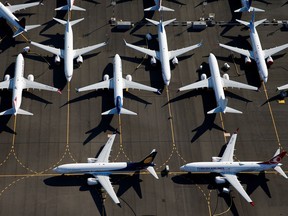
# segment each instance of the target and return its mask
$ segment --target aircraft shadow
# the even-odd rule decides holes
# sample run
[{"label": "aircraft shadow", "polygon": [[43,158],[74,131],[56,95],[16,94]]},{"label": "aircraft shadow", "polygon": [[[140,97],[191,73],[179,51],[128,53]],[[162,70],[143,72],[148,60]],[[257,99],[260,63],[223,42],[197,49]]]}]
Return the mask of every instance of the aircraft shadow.
[{"label": "aircraft shadow", "polygon": [[[3,90],[1,91],[0,92],[1,101],[0,106],[0,112],[4,111],[5,110],[9,109],[13,106],[11,105],[12,95],[12,91],[8,90]],[[12,116],[10,115],[2,115],[4,116],[0,116],[0,133],[5,132],[12,134],[16,134],[16,131],[15,131],[9,127],[7,125],[9,121]]]}]

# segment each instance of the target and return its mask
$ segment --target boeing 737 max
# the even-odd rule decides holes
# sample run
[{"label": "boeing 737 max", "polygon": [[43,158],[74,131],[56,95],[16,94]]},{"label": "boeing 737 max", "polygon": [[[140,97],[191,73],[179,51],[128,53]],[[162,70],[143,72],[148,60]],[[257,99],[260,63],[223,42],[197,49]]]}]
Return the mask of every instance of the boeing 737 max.
[{"label": "boeing 737 max", "polygon": [[94,178],[87,178],[87,185],[95,185],[99,182],[116,204],[121,204],[114,190],[110,181],[109,174],[119,174],[123,173],[139,171],[139,170],[146,169],[150,173],[157,179],[159,179],[154,169],[154,165],[153,161],[157,153],[155,149],[146,157],[142,161],[138,162],[109,162],[109,158],[111,150],[116,134],[113,134],[109,139],[101,152],[97,158],[87,158],[88,163],[83,163],[65,164],[54,168],[53,170],[58,173],[64,174],[73,173],[77,173],[90,174],[94,176]]},{"label": "boeing 737 max", "polygon": [[[212,162],[199,162],[189,163],[185,165],[181,166],[180,170],[195,173],[199,172],[212,173],[219,173],[223,177],[217,176],[214,181],[218,184],[223,184],[227,181],[242,195],[247,202],[249,202],[254,207],[254,203],[248,195],[242,186],[237,178],[236,174],[240,172],[259,172],[271,169],[273,169],[285,178],[288,178],[285,173],[280,166],[283,165],[280,163],[282,159],[287,153],[284,151],[280,153],[280,149],[277,150],[275,154],[270,160],[263,162],[234,162],[233,159],[235,144],[237,136],[237,133],[234,133],[231,138],[222,156],[223,157],[212,157]],[[223,191],[230,191],[226,188],[223,188]]]},{"label": "boeing 737 max", "polygon": [[13,36],[14,37],[15,37],[22,33],[37,27],[41,25],[31,25],[25,26],[26,24],[25,18],[22,18],[19,22],[18,18],[13,15],[14,12],[31,7],[36,6],[40,4],[40,2],[28,3],[24,4],[12,5],[8,4],[8,6],[3,5],[0,1],[0,18],[4,18],[6,20],[11,24],[17,29]]},{"label": "boeing 737 max", "polygon": [[266,59],[268,65],[272,65],[273,64],[273,60],[271,56],[287,48],[288,47],[288,43],[281,46],[276,47],[265,50],[263,50],[261,44],[256,28],[257,26],[266,21],[266,19],[261,20],[255,22],[255,13],[253,10],[252,18],[250,22],[251,23],[240,20],[236,20],[240,23],[249,27],[250,29],[250,37],[252,49],[252,51],[248,50],[241,49],[236,47],[232,47],[227,45],[222,44],[218,44],[222,47],[225,48],[234,52],[240,53],[242,55],[246,56],[245,61],[245,63],[251,63],[251,59],[254,59],[256,62],[261,80],[265,82],[266,83],[268,79],[268,71],[267,66],[265,60]]},{"label": "boeing 737 max", "polygon": [[123,89],[129,88],[150,91],[159,93],[159,91],[155,88],[150,87],[142,84],[137,83],[132,81],[132,77],[131,75],[127,75],[125,80],[122,76],[122,65],[120,55],[116,54],[113,61],[113,78],[109,79],[109,75],[104,75],[103,79],[105,80],[104,81],[84,87],[75,90],[78,92],[101,89],[107,88],[109,89],[113,88],[114,90],[114,100],[115,108],[114,108],[103,113],[101,114],[103,115],[114,114],[120,114],[137,115],[137,114],[131,111],[124,108],[123,107]]},{"label": "boeing 737 max", "polygon": [[229,79],[229,75],[224,73],[223,77],[224,78],[220,77],[220,73],[219,68],[216,57],[211,53],[210,52],[209,59],[209,66],[211,74],[211,77],[207,78],[206,74],[202,74],[201,77],[201,81],[179,88],[179,91],[182,91],[203,88],[213,88],[218,106],[214,109],[206,113],[211,114],[220,112],[227,113],[225,112],[232,113],[239,113],[241,114],[242,112],[227,106],[228,100],[225,96],[223,88],[231,87],[232,88],[241,88],[251,90],[256,90],[259,88],[245,84],[244,84],[230,80]]},{"label": "boeing 737 max", "polygon": [[60,23],[64,25],[66,25],[65,32],[64,41],[64,49],[60,49],[49,46],[44,45],[31,41],[31,44],[56,55],[55,58],[55,62],[58,63],[60,62],[60,57],[64,59],[64,68],[65,76],[68,82],[70,82],[72,78],[73,72],[73,61],[76,57],[77,58],[76,60],[79,64],[83,63],[83,59],[82,55],[106,45],[106,42],[105,42],[91,46],[79,49],[73,49],[73,37],[72,26],[79,22],[83,20],[84,18],[76,20],[70,22],[69,19],[66,21],[55,18],[52,18],[55,20]]},{"label": "boeing 737 max", "polygon": [[157,59],[161,62],[163,80],[165,85],[169,85],[171,78],[170,59],[174,65],[178,64],[178,61],[177,56],[179,56],[190,51],[199,47],[203,44],[199,43],[195,45],[180,49],[172,51],[168,51],[168,46],[167,41],[166,32],[164,27],[169,24],[176,20],[177,19],[174,19],[162,22],[162,20],[159,22],[145,18],[147,20],[152,23],[158,27],[158,35],[159,47],[159,51],[151,50],[146,48],[140,47],[130,44],[125,41],[126,46],[148,55],[152,57],[150,61],[152,65],[157,63],[156,62],[156,58]]},{"label": "boeing 737 max", "polygon": [[7,74],[5,75],[4,80],[3,82],[0,82],[0,89],[11,89],[13,90],[12,101],[12,108],[7,110],[0,113],[0,115],[15,115],[19,114],[26,115],[33,115],[33,114],[20,108],[22,99],[22,93],[23,89],[37,89],[51,91],[60,92],[58,89],[50,86],[39,83],[34,81],[34,77],[32,74],[28,75],[27,79],[23,77],[24,75],[24,59],[22,55],[23,54],[19,54],[16,59],[15,68],[15,73],[14,78],[9,79],[11,77]]}]

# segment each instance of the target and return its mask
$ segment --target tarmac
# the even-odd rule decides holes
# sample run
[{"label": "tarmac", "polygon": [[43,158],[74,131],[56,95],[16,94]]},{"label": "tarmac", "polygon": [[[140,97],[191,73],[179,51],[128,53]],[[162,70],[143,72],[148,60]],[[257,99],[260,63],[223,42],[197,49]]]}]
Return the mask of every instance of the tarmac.
[{"label": "tarmac", "polygon": [[[248,29],[236,23],[234,19],[251,20],[251,14],[236,14],[232,11],[241,7],[240,1],[201,1],[175,0],[163,1],[164,6],[175,9],[175,12],[167,12],[162,15],[164,20],[176,18],[179,23],[190,21],[199,21],[200,17],[206,18],[215,13],[215,24],[203,30],[196,30],[186,25],[168,25],[166,29],[169,51],[202,42],[201,47],[179,57],[179,66],[172,66],[172,78],[169,87],[164,87],[161,74],[161,67],[159,61],[156,67],[150,66],[150,58],[125,46],[123,39],[130,43],[158,50],[156,35],[157,27],[146,24],[145,17],[159,20],[162,16],[157,12],[149,12],[144,14],[143,9],[154,5],[152,0],[117,1],[113,6],[110,0],[90,0],[76,1],[75,5],[85,8],[86,12],[72,11],[72,20],[85,18],[82,22],[73,26],[74,38],[74,49],[108,41],[108,45],[84,56],[84,63],[80,66],[75,65],[74,74],[71,82],[66,84],[62,62],[58,67],[54,62],[54,56],[29,44],[29,40],[61,48],[64,44],[64,26],[52,20],[52,16],[67,20],[67,13],[53,11],[57,7],[67,3],[62,1],[43,1],[44,5],[17,12],[17,17],[25,17],[27,24],[42,24],[42,26],[14,39],[11,36],[15,30],[4,22],[0,21],[0,65],[2,78],[8,73],[13,77],[16,57],[25,46],[30,46],[31,51],[25,55],[25,77],[32,73],[37,81],[62,89],[62,94],[31,89],[23,93],[22,109],[32,112],[35,116],[0,116],[0,215],[133,215],[151,216],[190,215],[288,215],[287,180],[277,174],[272,170],[265,173],[239,173],[239,179],[255,204],[252,208],[231,185],[229,194],[223,194],[215,182],[215,174],[188,174],[180,171],[179,167],[189,162],[211,161],[211,157],[221,155],[231,134],[239,128],[235,154],[235,160],[244,161],[260,161],[270,159],[278,148],[288,150],[287,120],[288,112],[286,100],[279,97],[279,92],[275,91],[277,87],[288,83],[287,55],[285,50],[273,57],[274,63],[269,69],[269,78],[267,83],[262,85],[254,62],[249,66],[245,65],[243,57],[219,47],[219,42],[247,49],[251,49]],[[59,175],[53,172],[54,167],[65,163],[84,162],[90,157],[95,157],[110,135],[117,131],[110,162],[140,161],[155,148],[158,152],[155,160],[159,181],[146,172],[110,176],[122,207],[117,206],[100,186],[87,186],[87,175]],[[201,73],[209,73],[208,59],[209,53],[214,53],[224,75],[223,64],[227,63],[231,66],[228,72],[230,79],[259,87],[259,92],[227,88],[226,94],[229,106],[242,111],[243,115],[231,114],[221,114],[207,115],[206,112],[216,107],[213,90],[204,89],[185,92],[177,92],[178,88],[199,80]],[[115,54],[119,54],[122,59],[123,75],[131,74],[134,81],[163,90],[161,95],[132,89],[124,93],[124,107],[137,113],[137,116],[101,116],[101,113],[113,107],[113,90],[105,90],[77,93],[74,89],[101,81],[105,74],[112,76],[112,62]],[[258,26],[257,30],[264,50],[287,43],[287,30],[279,21],[287,20],[287,2],[283,0],[270,2],[253,1],[252,6],[267,10],[256,14],[256,20],[268,18],[267,24]],[[0,94],[0,111],[10,108],[12,93],[4,89]],[[127,30],[120,30],[111,24],[111,18],[131,22],[135,25]],[[288,160],[284,158],[282,167],[287,174]],[[154,36],[150,42],[145,39],[147,32]],[[11,0],[10,5],[19,4],[19,1]],[[170,173],[163,172],[168,164]]]}]

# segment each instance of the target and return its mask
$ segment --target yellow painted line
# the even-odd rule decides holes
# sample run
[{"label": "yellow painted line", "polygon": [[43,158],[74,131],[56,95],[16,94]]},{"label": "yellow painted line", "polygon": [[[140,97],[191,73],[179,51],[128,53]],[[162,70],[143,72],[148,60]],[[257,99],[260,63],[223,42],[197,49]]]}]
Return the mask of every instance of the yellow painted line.
[{"label": "yellow painted line", "polygon": [[224,138],[224,142],[227,143],[227,136],[225,135],[227,135],[225,131],[225,128],[223,118],[222,113],[219,113],[220,117],[221,125],[222,125],[222,129],[224,130],[223,134]]},{"label": "yellow painted line", "polygon": [[15,115],[14,122],[14,124],[13,129],[15,133],[13,133],[12,140],[12,149],[14,149],[14,147],[16,136],[16,127],[17,119],[17,115]]},{"label": "yellow painted line", "polygon": [[175,138],[174,133],[173,120],[171,108],[171,104],[168,102],[170,101],[169,90],[168,86],[166,86],[166,93],[167,97],[168,105],[169,118],[170,124],[171,133],[173,146],[174,149],[176,145],[175,144]]},{"label": "yellow painted line", "polygon": [[66,143],[68,146],[69,142],[69,137],[70,125],[69,127],[70,123],[70,102],[69,104],[70,98],[70,82],[68,82],[68,83],[67,89],[68,93],[67,103],[68,101],[67,106],[67,121],[66,136]]}]

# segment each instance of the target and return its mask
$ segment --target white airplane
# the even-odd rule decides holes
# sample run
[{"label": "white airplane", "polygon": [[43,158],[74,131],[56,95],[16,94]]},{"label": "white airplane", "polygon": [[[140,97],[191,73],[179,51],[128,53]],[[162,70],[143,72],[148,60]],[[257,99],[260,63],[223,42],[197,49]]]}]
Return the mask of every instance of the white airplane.
[{"label": "white airplane", "polygon": [[79,49],[73,49],[73,35],[72,26],[83,20],[84,18],[76,20],[70,22],[69,19],[66,21],[55,18],[52,18],[55,20],[60,23],[64,25],[66,24],[64,41],[65,41],[64,45],[64,49],[55,48],[53,47],[44,45],[31,41],[31,44],[40,48],[56,55],[55,57],[55,61],[56,63],[60,63],[60,57],[64,59],[64,70],[67,81],[70,82],[72,78],[73,72],[73,61],[76,57],[77,58],[76,60],[78,64],[82,64],[83,63],[83,59],[82,55],[83,55],[91,51],[99,48],[107,44],[105,42],[91,46]]},{"label": "white airplane", "polygon": [[25,18],[22,18],[19,22],[19,20],[13,13],[17,11],[31,7],[36,6],[40,4],[40,2],[28,3],[24,4],[12,5],[8,4],[8,6],[3,5],[0,1],[0,18],[4,18],[6,20],[11,24],[17,28],[16,32],[14,33],[13,37],[15,37],[22,33],[40,26],[41,25],[32,25],[24,26],[26,25],[26,21]]},{"label": "white airplane", "polygon": [[156,5],[145,9],[143,10],[146,11],[173,11],[175,10],[164,6],[162,6],[162,0],[154,0],[155,4]]},{"label": "white airplane", "polygon": [[265,10],[250,6],[252,5],[252,0],[241,0],[242,8],[236,10],[233,12],[250,12],[254,10],[256,12],[265,12]]},{"label": "white airplane", "polygon": [[0,89],[11,89],[13,90],[12,101],[12,108],[7,110],[0,113],[0,115],[15,115],[19,114],[26,115],[33,115],[33,114],[20,108],[22,99],[22,93],[23,89],[37,89],[51,91],[59,92],[60,94],[60,90],[56,88],[36,82],[34,81],[34,77],[32,74],[28,75],[27,80],[24,76],[24,59],[22,54],[20,53],[17,57],[16,59],[15,72],[14,78],[10,79],[10,75],[6,74],[4,78],[4,81],[0,82]]},{"label": "white airplane", "polygon": [[240,83],[235,81],[229,80],[229,75],[225,73],[222,78],[220,75],[219,67],[217,61],[216,57],[211,53],[210,52],[209,59],[209,66],[211,74],[211,77],[207,78],[206,74],[202,74],[201,77],[201,81],[179,88],[179,91],[182,91],[203,88],[213,88],[215,95],[215,96],[217,103],[217,107],[207,112],[207,114],[218,113],[218,112],[229,113],[235,113],[242,114],[242,112],[227,106],[228,100],[225,96],[223,88],[231,87],[232,88],[241,88],[251,90],[256,90],[259,88],[245,84]]},{"label": "white airplane", "polygon": [[240,23],[249,27],[250,29],[250,37],[252,49],[252,51],[234,47],[222,44],[218,44],[222,47],[225,48],[234,52],[240,53],[242,55],[246,56],[245,61],[245,63],[251,63],[251,58],[255,60],[257,65],[259,74],[262,81],[267,82],[268,78],[268,71],[267,66],[265,62],[265,58],[266,60],[268,65],[272,65],[273,64],[273,60],[271,56],[287,48],[288,47],[288,43],[281,46],[276,47],[265,50],[262,49],[261,43],[257,32],[256,29],[257,26],[266,21],[266,19],[261,20],[255,22],[255,13],[253,10],[252,18],[250,22],[251,23],[240,20],[236,20]]},{"label": "white airplane", "polygon": [[146,20],[152,23],[158,27],[158,35],[159,47],[159,51],[152,50],[136,46],[128,43],[124,40],[126,45],[127,46],[138,51],[148,55],[152,57],[150,61],[152,65],[156,65],[156,59],[160,60],[162,67],[162,75],[164,82],[164,84],[168,86],[170,82],[171,78],[170,62],[169,62],[172,58],[172,62],[175,66],[178,62],[177,56],[179,56],[185,53],[201,46],[202,44],[201,42],[195,45],[180,49],[172,51],[168,51],[168,46],[167,41],[166,32],[164,27],[169,24],[176,20],[177,19],[174,19],[162,22],[162,20],[159,22],[152,20],[146,18]]},{"label": "white airplane", "polygon": [[116,204],[121,204],[114,190],[109,178],[109,174],[119,174],[123,173],[139,171],[140,170],[145,169],[158,180],[158,177],[154,169],[154,165],[153,161],[157,153],[155,149],[146,157],[142,161],[138,162],[109,162],[109,158],[111,150],[116,134],[113,134],[109,139],[101,152],[97,158],[88,158],[87,161],[89,163],[81,163],[65,164],[54,168],[53,170],[58,173],[64,174],[71,173],[79,173],[90,174],[94,176],[94,178],[87,178],[87,185],[95,185],[100,183]]},{"label": "white airplane", "polygon": [[[189,163],[180,167],[181,171],[193,172],[198,173],[196,172],[207,173],[218,173],[222,175],[215,177],[215,182],[218,184],[222,184],[226,183],[226,181],[230,183],[244,198],[248,202],[254,207],[254,203],[250,198],[237,178],[236,174],[240,172],[259,172],[271,169],[273,169],[285,178],[288,178],[285,173],[280,166],[283,165],[280,163],[282,159],[286,154],[286,150],[280,153],[280,149],[278,149],[273,157],[269,161],[261,162],[233,162],[234,149],[237,136],[237,133],[234,133],[231,138],[222,156],[223,157],[212,157],[212,162],[197,162]],[[223,192],[229,192],[229,189],[223,187]]]},{"label": "white airplane", "polygon": [[74,0],[67,0],[67,5],[56,8],[55,10],[65,10],[70,11],[75,10],[82,11],[86,11],[86,9],[79,7],[74,5]]},{"label": "white airplane", "polygon": [[120,55],[116,54],[113,61],[113,78],[109,79],[109,75],[105,74],[103,78],[104,81],[84,87],[76,89],[77,92],[80,92],[92,90],[102,89],[106,88],[109,89],[113,88],[114,90],[114,100],[115,108],[112,109],[102,113],[102,115],[115,114],[120,114],[137,115],[137,114],[131,111],[124,108],[123,107],[123,89],[127,89],[129,88],[150,91],[159,93],[159,91],[155,88],[150,87],[142,84],[137,83],[132,81],[132,77],[131,75],[127,75],[125,80],[122,76],[122,65]]}]

